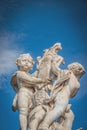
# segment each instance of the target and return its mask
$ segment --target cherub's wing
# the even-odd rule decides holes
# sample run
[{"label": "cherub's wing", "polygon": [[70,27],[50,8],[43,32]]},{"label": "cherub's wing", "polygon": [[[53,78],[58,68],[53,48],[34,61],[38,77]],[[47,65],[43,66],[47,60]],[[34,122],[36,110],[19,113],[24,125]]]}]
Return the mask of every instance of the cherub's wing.
[{"label": "cherub's wing", "polygon": [[15,92],[18,92],[18,88],[17,81],[17,72],[15,72],[12,76],[12,77],[10,82]]}]

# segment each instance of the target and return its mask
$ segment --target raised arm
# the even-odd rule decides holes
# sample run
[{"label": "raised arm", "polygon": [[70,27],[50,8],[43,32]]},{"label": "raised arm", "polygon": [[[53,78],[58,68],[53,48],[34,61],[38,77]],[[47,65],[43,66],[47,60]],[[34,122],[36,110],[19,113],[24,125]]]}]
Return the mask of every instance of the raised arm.
[{"label": "raised arm", "polygon": [[27,84],[31,85],[35,85],[43,83],[45,83],[47,82],[39,78],[34,77],[24,72],[21,72],[21,71],[17,73],[17,79],[19,79],[21,81],[25,82]]}]

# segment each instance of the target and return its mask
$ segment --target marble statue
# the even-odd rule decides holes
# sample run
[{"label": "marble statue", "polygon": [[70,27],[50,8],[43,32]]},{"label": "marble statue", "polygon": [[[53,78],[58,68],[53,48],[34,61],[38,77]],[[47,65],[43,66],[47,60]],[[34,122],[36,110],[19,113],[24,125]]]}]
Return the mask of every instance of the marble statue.
[{"label": "marble statue", "polygon": [[[71,109],[71,104],[69,104],[69,100],[74,97],[77,93],[80,87],[80,84],[79,79],[84,75],[85,71],[84,67],[80,64],[81,63],[76,62],[69,64],[66,70],[60,69],[60,65],[65,63],[64,58],[58,54],[58,51],[63,49],[62,48],[61,43],[57,43],[48,49],[43,50],[43,56],[38,56],[37,59],[36,70],[34,73],[30,74],[29,73],[30,70],[32,70],[34,63],[33,59],[30,54],[21,54],[18,59],[17,57],[16,63],[18,70],[12,76],[11,80],[11,84],[16,93],[16,94],[13,100],[12,109],[14,111],[18,110],[19,112],[20,129],[23,130],[72,130],[72,127],[74,119],[74,114],[72,110]],[[58,121],[55,120],[58,119]]]}]

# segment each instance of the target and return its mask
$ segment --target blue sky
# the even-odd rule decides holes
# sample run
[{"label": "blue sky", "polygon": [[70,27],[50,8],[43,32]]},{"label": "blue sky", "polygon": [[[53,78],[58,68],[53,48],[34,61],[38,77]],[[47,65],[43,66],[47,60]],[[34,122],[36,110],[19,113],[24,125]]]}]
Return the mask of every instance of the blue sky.
[{"label": "blue sky", "polygon": [[[30,53],[34,59],[36,61],[36,57],[43,54],[43,50],[50,47],[56,42],[61,42],[62,44],[63,50],[58,53],[63,56],[66,64],[60,67],[65,68],[66,68],[68,64],[73,62],[76,61],[80,62],[85,68],[87,71],[87,60],[86,62],[87,56],[87,5],[87,1],[85,0],[65,0],[67,1],[61,0],[25,0],[27,1],[21,0],[2,0],[4,1],[0,1],[0,130],[7,130],[5,129],[14,130],[18,130],[19,128],[18,112],[14,113],[13,111],[12,113],[11,107],[12,101],[15,94],[10,84],[10,79],[12,75],[17,69],[15,63],[16,58],[21,54],[24,53]],[[76,97],[70,101],[72,104],[72,110],[74,111],[75,115],[75,120],[73,126],[73,130],[77,129],[75,128],[83,127],[84,130],[87,130],[87,118],[86,120],[87,114],[87,87],[86,83],[87,75],[86,73],[82,78],[80,84],[81,82],[81,87]],[[33,72],[35,70],[35,66],[34,65],[34,69]]]}]

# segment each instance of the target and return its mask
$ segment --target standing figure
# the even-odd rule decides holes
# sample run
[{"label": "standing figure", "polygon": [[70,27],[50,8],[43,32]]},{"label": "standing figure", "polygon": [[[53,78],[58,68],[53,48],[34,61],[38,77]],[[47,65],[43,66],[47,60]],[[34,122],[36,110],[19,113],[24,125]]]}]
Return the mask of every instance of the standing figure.
[{"label": "standing figure", "polygon": [[[61,90],[56,93],[55,98],[54,108],[46,114],[46,115],[43,121],[39,127],[39,130],[49,130],[49,127],[51,124],[56,118],[61,116],[64,112],[68,104],[70,98],[74,97],[78,91],[80,87],[79,79],[80,79],[85,72],[85,71],[82,65],[76,62],[74,63],[73,63],[69,65],[68,64],[69,78],[61,84],[63,86]],[[58,81],[56,85],[55,83],[54,90],[56,86],[57,89],[57,87]]]},{"label": "standing figure", "polygon": [[17,92],[17,93],[14,99],[13,104],[13,110],[18,109],[19,111],[19,117],[21,130],[26,130],[27,128],[28,123],[27,120],[29,113],[29,108],[31,108],[32,101],[31,99],[35,91],[34,87],[36,87],[41,84],[45,84],[46,82],[45,80],[38,78],[36,78],[30,75],[28,72],[29,71],[32,69],[34,62],[31,56],[29,55],[31,54],[23,54],[16,60],[16,64],[19,70],[13,75],[11,80],[11,84],[13,87]]}]

